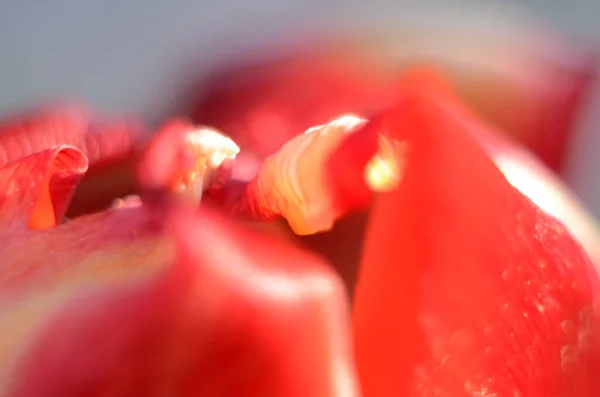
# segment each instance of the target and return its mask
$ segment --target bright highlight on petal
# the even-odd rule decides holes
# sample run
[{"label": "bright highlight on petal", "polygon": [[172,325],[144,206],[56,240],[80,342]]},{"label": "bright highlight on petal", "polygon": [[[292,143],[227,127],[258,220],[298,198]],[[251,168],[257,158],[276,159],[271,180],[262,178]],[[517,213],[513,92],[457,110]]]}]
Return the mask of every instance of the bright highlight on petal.
[{"label": "bright highlight on petal", "polygon": [[392,140],[381,133],[378,137],[379,149],[377,153],[366,166],[365,171],[365,177],[367,185],[375,192],[383,192],[390,191],[398,187],[401,179],[404,167],[408,154],[406,145]]}]

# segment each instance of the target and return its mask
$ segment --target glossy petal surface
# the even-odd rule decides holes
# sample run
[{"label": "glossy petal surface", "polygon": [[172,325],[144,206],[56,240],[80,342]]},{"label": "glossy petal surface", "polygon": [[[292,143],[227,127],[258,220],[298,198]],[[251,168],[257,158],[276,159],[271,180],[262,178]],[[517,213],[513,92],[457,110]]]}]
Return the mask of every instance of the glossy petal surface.
[{"label": "glossy petal surface", "polygon": [[411,76],[405,82],[398,107],[384,116],[376,129],[409,144],[410,150],[408,164],[401,187],[376,199],[368,233],[355,302],[354,321],[356,354],[364,395],[459,396],[595,396],[600,390],[596,375],[598,360],[598,317],[593,304],[598,281],[588,257],[561,224],[541,211],[510,184],[475,140],[468,113],[451,103],[451,96],[425,76]]},{"label": "glossy petal surface", "polygon": [[[96,274],[85,283],[82,276],[61,284],[62,296],[58,303],[57,288],[46,287],[36,299],[46,307],[44,321],[28,331],[30,338],[23,348],[22,359],[16,360],[10,389],[13,396],[73,396],[192,395],[215,396],[243,395],[252,396],[358,396],[346,335],[347,321],[345,301],[338,280],[313,259],[284,246],[226,225],[212,215],[203,213],[192,217],[186,215],[176,222],[174,234],[178,250],[176,261],[149,276],[124,277],[132,271],[114,269],[116,282],[108,283]],[[16,309],[22,310],[28,304],[21,304]],[[54,306],[47,303],[54,296]]]}]

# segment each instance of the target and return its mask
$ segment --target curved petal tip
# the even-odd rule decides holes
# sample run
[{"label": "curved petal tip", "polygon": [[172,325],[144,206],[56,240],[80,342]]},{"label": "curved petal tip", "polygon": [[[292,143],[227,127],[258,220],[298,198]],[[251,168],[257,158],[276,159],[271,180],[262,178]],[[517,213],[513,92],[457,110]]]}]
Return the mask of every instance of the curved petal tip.
[{"label": "curved petal tip", "polygon": [[88,164],[86,156],[76,148],[67,146],[57,148],[39,152],[0,168],[0,184],[6,188],[0,193],[0,224],[5,232],[17,227],[36,229],[44,229],[52,227],[61,222],[77,185],[87,170]]}]

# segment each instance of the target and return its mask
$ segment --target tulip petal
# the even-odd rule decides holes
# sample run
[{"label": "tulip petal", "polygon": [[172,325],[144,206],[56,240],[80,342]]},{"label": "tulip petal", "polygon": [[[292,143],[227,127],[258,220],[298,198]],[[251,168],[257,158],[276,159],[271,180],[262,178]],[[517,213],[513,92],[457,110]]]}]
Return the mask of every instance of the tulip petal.
[{"label": "tulip petal", "polygon": [[14,161],[41,151],[64,145],[72,145],[83,151],[89,159],[91,165],[123,156],[132,150],[135,141],[138,137],[140,128],[135,123],[123,122],[102,125],[95,122],[91,111],[82,106],[70,105],[60,105],[51,107],[44,107],[11,117],[0,122],[0,167]]},{"label": "tulip petal", "polygon": [[408,25],[395,23],[370,25],[366,36],[353,26],[349,36],[324,37],[317,43],[306,43],[300,47],[286,46],[283,52],[270,50],[265,59],[253,52],[251,64],[243,58],[229,60],[226,65],[217,65],[215,74],[203,79],[201,87],[196,86],[192,101],[194,121],[210,124],[226,132],[236,140],[244,150],[251,150],[263,158],[279,149],[285,142],[313,125],[324,123],[340,114],[351,112],[366,115],[386,104],[393,93],[391,89],[400,69],[408,68],[418,59],[441,68],[454,84],[460,97],[486,121],[500,128],[503,134],[513,137],[542,159],[551,169],[560,171],[581,107],[585,102],[596,73],[597,56],[578,47],[577,43],[565,43],[551,31],[541,29],[529,20],[520,21],[499,36],[495,29],[503,30],[507,27],[481,25],[459,17],[461,28],[423,25],[425,15],[411,15]]},{"label": "tulip petal", "polygon": [[509,139],[493,132],[478,128],[478,134],[473,135],[491,157],[511,184],[543,210],[563,223],[582,245],[596,266],[600,271],[600,227],[591,213],[557,175],[548,168],[532,154],[517,145]]},{"label": "tulip petal", "polygon": [[63,218],[70,200],[78,183],[86,172],[88,164],[86,157],[78,150],[72,147],[61,147],[54,149],[46,150],[9,164],[0,169],[0,186],[5,187],[0,197],[0,226],[3,234],[16,228],[44,229],[52,227]]},{"label": "tulip petal", "polygon": [[68,104],[60,104],[52,106],[43,106],[0,120],[0,167],[23,158],[45,150],[52,149],[66,145],[75,146],[85,154],[91,167],[73,199],[73,203],[69,208],[69,217],[77,216],[106,208],[113,198],[133,193],[137,187],[130,163],[135,160],[133,155],[137,145],[141,140],[142,128],[137,121],[128,119],[108,122],[98,121],[92,111],[83,106]]},{"label": "tulip petal", "polygon": [[173,176],[181,168],[189,163],[194,163],[189,150],[185,151],[185,136],[194,130],[194,126],[190,123],[184,120],[173,120],[164,125],[153,138],[145,152],[139,166],[139,173],[138,178],[142,186],[147,189],[169,189]]},{"label": "tulip petal", "polygon": [[[349,348],[347,304],[340,281],[320,261],[294,248],[227,224],[215,215],[203,211],[199,214],[179,213],[173,219],[163,215],[165,224],[173,225],[177,251],[176,262],[170,266],[166,255],[149,251],[145,258],[154,262],[140,274],[126,266],[111,266],[112,278],[101,277],[108,270],[90,264],[101,256],[110,263],[110,256],[88,255],[76,267],[80,274],[66,278],[62,282],[38,285],[37,292],[29,296],[18,295],[6,312],[6,295],[4,300],[4,314],[0,323],[0,354],[11,357],[0,362],[12,364],[1,371],[0,384],[6,396],[122,396],[143,395],[300,397],[309,396],[358,396]],[[102,224],[125,224],[139,231],[132,220],[149,218],[138,208],[108,212]],[[125,231],[114,230],[121,237],[111,236],[106,243],[126,242]],[[20,286],[17,291],[26,291],[28,283]],[[15,336],[14,329],[22,329],[26,330]]]},{"label": "tulip petal", "polygon": [[[253,151],[262,159],[274,153],[285,143],[312,126],[324,123],[341,114],[356,112],[368,112],[385,103],[389,95],[387,82],[379,69],[368,59],[348,50],[346,43],[337,42],[320,48],[291,49],[291,53],[277,55],[257,61],[255,55],[250,63],[234,61],[219,67],[214,75],[202,82],[202,90],[194,86],[193,120],[215,126],[228,134],[245,150]],[[200,91],[202,96],[197,98]]]},{"label": "tulip petal", "polygon": [[600,393],[600,387],[594,376],[598,363],[598,314],[594,310],[598,281],[588,257],[560,223],[541,211],[511,185],[473,137],[477,132],[469,116],[431,76],[407,76],[399,105],[383,118],[381,126],[386,132],[409,144],[410,156],[400,189],[380,195],[375,201],[358,282],[353,316],[356,354],[361,382],[365,395],[458,396],[476,395],[563,396],[592,396]]}]

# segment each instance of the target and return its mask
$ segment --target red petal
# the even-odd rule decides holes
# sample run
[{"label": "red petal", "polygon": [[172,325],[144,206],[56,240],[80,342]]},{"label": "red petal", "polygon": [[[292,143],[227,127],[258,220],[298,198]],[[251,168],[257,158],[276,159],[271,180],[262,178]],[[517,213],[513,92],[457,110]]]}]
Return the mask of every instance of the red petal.
[{"label": "red petal", "polygon": [[308,128],[349,112],[368,115],[389,100],[391,84],[400,70],[426,51],[429,64],[438,65],[448,74],[465,102],[486,120],[530,149],[555,170],[561,168],[566,147],[572,134],[578,113],[594,81],[596,60],[573,46],[566,51],[567,46],[554,38],[547,42],[548,32],[541,33],[534,27],[519,27],[525,30],[500,40],[485,27],[482,32],[479,25],[468,27],[470,20],[468,16],[460,33],[435,29],[390,31],[382,36],[368,37],[355,36],[340,40],[327,38],[316,46],[286,49],[286,53],[271,53],[266,61],[256,64],[256,53],[252,65],[238,62],[235,69],[224,72],[220,64],[216,76],[210,76],[198,91],[202,99],[194,104],[194,120],[215,126],[230,135],[246,150],[252,150],[263,158],[279,149],[283,143]]},{"label": "red petal", "polygon": [[91,164],[120,157],[130,152],[140,129],[135,123],[125,122],[104,125],[94,124],[92,112],[82,106],[62,105],[54,107],[47,107],[14,116],[0,122],[0,166],[41,151],[64,145],[76,146],[86,154]]},{"label": "red petal", "polygon": [[532,154],[505,138],[490,131],[486,131],[482,128],[478,128],[478,134],[473,135],[491,157],[511,184],[543,210],[563,223],[582,245],[594,263],[600,268],[600,228],[594,217],[564,183],[561,179]]},{"label": "red petal", "polygon": [[380,196],[375,203],[357,288],[354,317],[356,354],[364,395],[457,396],[480,395],[567,396],[594,396],[600,393],[600,386],[595,378],[598,362],[597,318],[593,305],[597,278],[585,253],[560,224],[542,212],[510,185],[472,136],[474,125],[464,110],[430,79],[412,76],[407,79],[399,106],[382,120],[382,128],[409,144],[411,152],[401,189]]},{"label": "red petal", "polygon": [[106,208],[115,197],[133,193],[136,187],[135,181],[130,175],[132,157],[136,142],[140,138],[141,126],[133,120],[125,120],[114,122],[97,122],[92,112],[83,106],[59,105],[30,110],[0,121],[0,167],[9,163],[45,150],[52,149],[65,145],[75,146],[86,155],[92,169],[79,189],[70,210],[69,216],[76,216]]},{"label": "red petal", "polygon": [[208,87],[202,87],[202,101],[193,104],[195,121],[215,126],[229,135],[244,149],[252,151],[263,158],[277,151],[286,142],[310,127],[321,124],[346,113],[370,111],[385,103],[390,93],[384,76],[376,65],[346,48],[341,42],[335,45],[306,51],[296,51],[290,56],[281,57],[249,67],[245,63],[223,73],[222,67],[215,76],[211,76]]},{"label": "red petal", "polygon": [[[487,130],[484,125],[471,117],[464,108],[455,102],[445,83],[434,73],[421,70],[426,76],[419,81],[430,85],[440,95],[444,92],[449,102],[453,104],[453,112],[461,112],[478,133],[472,135],[482,146],[511,183],[542,209],[563,222],[582,244],[595,263],[600,266],[600,229],[593,217],[557,176],[533,155],[508,138],[499,134],[494,130]],[[328,159],[327,171],[330,184],[339,206],[343,208],[364,208],[370,203],[372,195],[364,179],[364,168],[377,149],[376,135],[381,131],[381,116],[374,118],[358,132],[348,137]]]},{"label": "red petal", "polygon": [[57,222],[61,221],[76,187],[86,171],[88,163],[84,155],[76,149],[71,147],[62,147],[55,149],[43,151],[7,165],[0,169],[0,184],[3,188],[0,194],[0,228],[4,228],[1,233],[14,232],[14,228],[22,228],[43,229],[55,226]]},{"label": "red petal", "polygon": [[185,136],[190,133],[195,129],[194,125],[187,121],[178,119],[167,122],[155,135],[146,149],[139,166],[139,180],[141,185],[146,189],[162,189],[169,188],[173,177],[179,170],[189,165],[194,163],[191,153],[185,146]]},{"label": "red petal", "polygon": [[31,343],[23,349],[14,368],[9,396],[121,396],[161,394],[179,396],[258,396],[262,397],[357,396],[352,363],[348,348],[346,303],[339,281],[322,263],[294,248],[228,225],[214,215],[203,213],[199,215],[182,214],[175,225],[179,261],[149,279],[137,277],[124,279],[117,285],[96,279],[93,289],[85,282],[73,280],[61,288],[49,286],[36,298],[41,302],[55,302],[46,312],[44,326],[28,333]]}]

